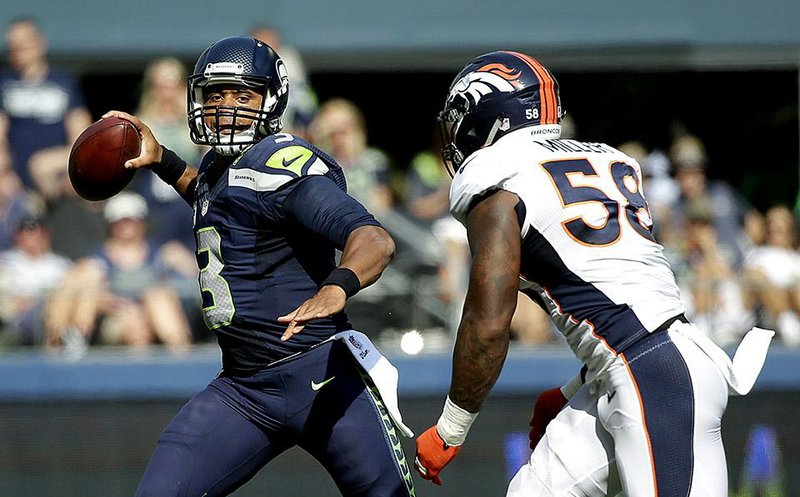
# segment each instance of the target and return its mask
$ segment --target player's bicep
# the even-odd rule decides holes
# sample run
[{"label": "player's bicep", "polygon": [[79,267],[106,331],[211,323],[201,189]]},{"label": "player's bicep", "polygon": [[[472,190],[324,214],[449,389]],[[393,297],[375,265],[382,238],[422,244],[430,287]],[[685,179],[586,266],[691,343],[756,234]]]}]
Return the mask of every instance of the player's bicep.
[{"label": "player's bicep", "polygon": [[331,241],[339,248],[343,248],[350,233],[359,227],[371,225],[380,226],[373,216],[357,201],[345,193],[330,179],[324,176],[314,176],[300,180],[288,195],[283,205],[284,211],[287,218],[297,223],[310,231]]},{"label": "player's bicep", "polygon": [[520,225],[516,208],[519,199],[515,194],[504,191],[496,191],[472,207],[467,217],[467,228],[472,260],[469,288],[467,299],[467,309],[479,319],[489,319],[510,320],[515,308],[520,267],[521,242]]}]

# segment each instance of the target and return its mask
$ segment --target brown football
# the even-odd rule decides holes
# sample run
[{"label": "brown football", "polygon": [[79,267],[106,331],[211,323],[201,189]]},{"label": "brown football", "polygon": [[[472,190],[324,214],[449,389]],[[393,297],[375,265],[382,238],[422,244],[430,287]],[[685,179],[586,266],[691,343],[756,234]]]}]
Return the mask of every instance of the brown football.
[{"label": "brown football", "polygon": [[133,124],[121,118],[109,117],[100,120],[87,127],[76,140],[72,147],[69,159],[69,178],[76,192],[83,198],[94,201],[107,199],[117,194],[127,186],[135,173],[135,169],[126,169],[124,165],[126,161],[139,156],[141,145],[140,136]]}]

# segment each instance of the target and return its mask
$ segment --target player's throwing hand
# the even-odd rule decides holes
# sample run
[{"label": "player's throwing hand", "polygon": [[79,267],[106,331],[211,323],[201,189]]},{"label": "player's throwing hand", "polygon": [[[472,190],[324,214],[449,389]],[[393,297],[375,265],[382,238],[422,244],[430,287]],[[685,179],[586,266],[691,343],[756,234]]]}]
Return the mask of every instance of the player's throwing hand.
[{"label": "player's throwing hand", "polygon": [[160,162],[162,158],[163,150],[150,128],[135,116],[124,112],[112,110],[104,114],[102,118],[115,117],[127,120],[132,123],[139,133],[141,138],[141,151],[139,156],[130,160],[125,163],[125,167],[129,169],[136,169],[149,166]]}]

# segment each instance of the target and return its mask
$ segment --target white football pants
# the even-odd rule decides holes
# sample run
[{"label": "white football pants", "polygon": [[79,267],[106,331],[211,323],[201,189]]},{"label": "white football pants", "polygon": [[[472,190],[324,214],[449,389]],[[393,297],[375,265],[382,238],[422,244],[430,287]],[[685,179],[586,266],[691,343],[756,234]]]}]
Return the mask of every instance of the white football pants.
[{"label": "white football pants", "polygon": [[545,435],[531,455],[529,462],[520,469],[509,485],[507,497],[603,497],[616,494],[620,489],[608,489],[609,472],[617,471],[622,485],[622,496],[634,497],[727,497],[727,469],[721,435],[721,418],[727,405],[728,383],[718,365],[692,340],[675,330],[675,326],[692,326],[677,322],[669,331],[655,333],[618,355],[606,373],[582,386],[556,418],[548,426]]}]

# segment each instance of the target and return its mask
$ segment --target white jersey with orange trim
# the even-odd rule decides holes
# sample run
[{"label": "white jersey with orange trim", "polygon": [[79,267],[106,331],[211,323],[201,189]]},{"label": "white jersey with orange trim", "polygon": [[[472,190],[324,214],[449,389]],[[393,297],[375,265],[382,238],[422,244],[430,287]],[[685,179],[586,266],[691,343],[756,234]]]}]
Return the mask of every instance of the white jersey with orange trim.
[{"label": "white jersey with orange trim", "polygon": [[500,189],[517,194],[525,208],[519,210],[522,222],[521,289],[545,305],[577,357],[595,372],[603,369],[625,348],[685,311],[673,273],[650,232],[652,222],[642,190],[640,165],[633,159],[607,144],[558,139],[545,127],[528,127],[509,133],[491,146],[475,152],[465,161],[452,182],[450,193],[451,213],[464,224],[470,207],[493,191]]}]

